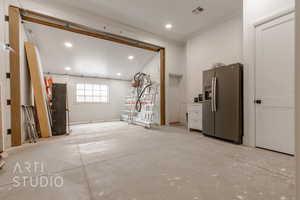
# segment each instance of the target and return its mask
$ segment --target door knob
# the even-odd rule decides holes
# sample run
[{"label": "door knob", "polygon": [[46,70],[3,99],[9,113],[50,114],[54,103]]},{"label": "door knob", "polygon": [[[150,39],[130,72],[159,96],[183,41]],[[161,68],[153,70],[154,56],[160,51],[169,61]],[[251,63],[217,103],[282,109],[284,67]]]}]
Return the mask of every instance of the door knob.
[{"label": "door knob", "polygon": [[262,104],[262,100],[258,100],[260,99],[254,101],[256,105],[257,104]]}]

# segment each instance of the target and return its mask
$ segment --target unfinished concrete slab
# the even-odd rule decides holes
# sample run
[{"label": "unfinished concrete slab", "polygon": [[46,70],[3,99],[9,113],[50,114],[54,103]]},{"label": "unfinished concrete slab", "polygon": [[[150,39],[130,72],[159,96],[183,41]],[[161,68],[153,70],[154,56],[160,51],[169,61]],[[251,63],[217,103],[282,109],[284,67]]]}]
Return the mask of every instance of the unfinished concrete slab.
[{"label": "unfinished concrete slab", "polygon": [[[31,144],[15,150],[11,150],[4,170],[0,171],[0,199],[6,200],[23,199],[73,199],[138,200],[180,200],[184,199],[213,200],[239,200],[243,199],[260,200],[290,200],[295,199],[295,162],[294,157],[272,152],[243,146],[239,146],[203,136],[199,133],[190,133],[181,128],[168,127],[153,129],[146,129],[120,122],[77,125],[72,127],[73,131],[70,136],[61,136],[43,140],[37,144]],[[33,182],[42,177],[49,181],[54,177],[63,177],[63,187],[32,187]],[[15,169],[18,162],[24,163],[43,163],[43,170],[20,171]],[[26,177],[25,184],[16,188],[15,176]]]}]

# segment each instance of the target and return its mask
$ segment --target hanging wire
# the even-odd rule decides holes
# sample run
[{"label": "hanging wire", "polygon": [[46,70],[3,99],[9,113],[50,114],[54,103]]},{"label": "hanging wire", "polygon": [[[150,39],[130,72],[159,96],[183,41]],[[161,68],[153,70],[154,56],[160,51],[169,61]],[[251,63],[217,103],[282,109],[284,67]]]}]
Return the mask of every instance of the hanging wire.
[{"label": "hanging wire", "polygon": [[136,88],[137,94],[137,102],[136,100],[135,108],[137,112],[141,112],[142,106],[142,104],[141,99],[145,92],[147,88],[149,88],[152,84],[150,77],[144,73],[138,72],[138,73],[134,75],[134,80]]}]

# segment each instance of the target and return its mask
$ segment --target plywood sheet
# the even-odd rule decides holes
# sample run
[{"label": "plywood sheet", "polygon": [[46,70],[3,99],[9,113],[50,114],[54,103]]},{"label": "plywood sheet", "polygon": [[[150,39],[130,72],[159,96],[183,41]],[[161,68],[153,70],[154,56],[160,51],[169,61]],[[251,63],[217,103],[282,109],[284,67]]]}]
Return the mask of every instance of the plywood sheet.
[{"label": "plywood sheet", "polygon": [[41,135],[44,138],[49,137],[52,135],[51,131],[50,124],[47,107],[46,102],[46,91],[44,83],[41,64],[38,51],[36,47],[33,43],[29,42],[25,42],[25,46],[28,63],[30,75],[31,80],[33,88],[35,101],[36,105]]}]

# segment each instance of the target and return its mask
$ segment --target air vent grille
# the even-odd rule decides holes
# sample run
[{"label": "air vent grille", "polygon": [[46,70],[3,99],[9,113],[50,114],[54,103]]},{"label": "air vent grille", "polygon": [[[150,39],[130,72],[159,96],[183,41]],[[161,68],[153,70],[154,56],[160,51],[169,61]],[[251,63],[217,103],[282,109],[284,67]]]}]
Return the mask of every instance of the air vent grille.
[{"label": "air vent grille", "polygon": [[198,7],[193,10],[192,11],[193,14],[196,15],[197,15],[204,11],[204,10],[205,9],[200,6]]}]

